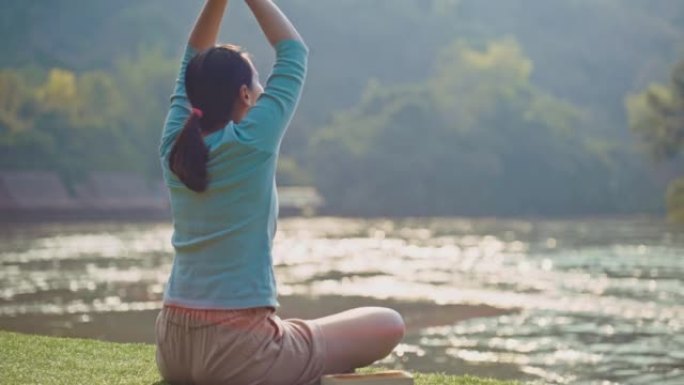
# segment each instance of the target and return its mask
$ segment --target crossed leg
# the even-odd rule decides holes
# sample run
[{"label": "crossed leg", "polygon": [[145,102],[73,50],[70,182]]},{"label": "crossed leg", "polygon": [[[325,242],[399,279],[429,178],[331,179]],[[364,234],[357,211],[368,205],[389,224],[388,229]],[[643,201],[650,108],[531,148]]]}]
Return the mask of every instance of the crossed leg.
[{"label": "crossed leg", "polygon": [[360,307],[310,321],[321,326],[327,346],[324,374],[343,373],[350,372],[357,368],[366,366],[389,355],[402,339],[405,332],[405,325],[403,319],[399,313],[392,309],[380,307]]}]

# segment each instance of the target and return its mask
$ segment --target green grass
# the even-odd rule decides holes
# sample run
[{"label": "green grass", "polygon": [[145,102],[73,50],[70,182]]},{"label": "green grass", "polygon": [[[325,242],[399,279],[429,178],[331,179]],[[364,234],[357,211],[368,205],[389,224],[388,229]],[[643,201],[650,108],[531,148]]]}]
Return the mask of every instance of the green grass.
[{"label": "green grass", "polygon": [[[69,385],[86,384],[90,385],[103,384],[130,384],[161,385],[166,383],[161,380],[156,368],[154,345],[144,344],[121,344],[93,340],[50,337],[29,335],[0,331],[0,384],[14,384]],[[428,374],[414,373],[416,385],[511,385],[515,383],[470,377],[458,377],[439,374]],[[371,372],[379,370],[378,368],[363,368],[358,372]]]}]

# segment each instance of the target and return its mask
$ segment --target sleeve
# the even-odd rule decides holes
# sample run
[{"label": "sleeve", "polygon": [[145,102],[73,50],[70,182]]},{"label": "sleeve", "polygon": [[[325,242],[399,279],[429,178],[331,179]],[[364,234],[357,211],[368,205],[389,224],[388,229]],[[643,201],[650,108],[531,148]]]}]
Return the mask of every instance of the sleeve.
[{"label": "sleeve", "polygon": [[285,132],[293,116],[301,96],[307,70],[308,49],[304,43],[296,40],[284,40],[275,45],[276,61],[267,82],[263,93],[241,122],[234,127],[236,137],[241,143],[269,152],[278,152]]},{"label": "sleeve", "polygon": [[170,99],[170,107],[165,122],[161,138],[160,153],[162,157],[169,151],[177,135],[183,128],[187,120],[191,113],[191,107],[186,93],[185,84],[185,74],[189,61],[199,52],[188,44],[185,49],[179,73],[177,77],[175,87]]}]

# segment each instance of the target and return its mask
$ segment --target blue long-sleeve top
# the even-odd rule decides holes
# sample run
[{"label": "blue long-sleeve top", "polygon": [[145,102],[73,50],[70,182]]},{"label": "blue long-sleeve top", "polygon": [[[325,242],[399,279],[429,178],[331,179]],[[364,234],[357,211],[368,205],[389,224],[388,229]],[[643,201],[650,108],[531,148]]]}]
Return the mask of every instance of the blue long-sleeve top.
[{"label": "blue long-sleeve top", "polygon": [[230,122],[226,127],[203,137],[209,151],[208,169],[209,185],[205,192],[197,193],[187,188],[169,168],[168,158],[175,140],[191,113],[191,107],[185,91],[185,73],[189,60],[199,52],[187,45],[162,135],[160,153],[164,179],[170,194],[174,230],[172,240],[175,254],[171,273],[164,292],[164,304],[201,309],[235,309],[267,306],[278,307],[276,282],[274,274],[271,249],[277,226],[278,200],[275,177],[280,144],[300,99],[307,69],[308,48],[297,40],[284,40],[275,45],[276,60],[262,95],[239,123]]}]

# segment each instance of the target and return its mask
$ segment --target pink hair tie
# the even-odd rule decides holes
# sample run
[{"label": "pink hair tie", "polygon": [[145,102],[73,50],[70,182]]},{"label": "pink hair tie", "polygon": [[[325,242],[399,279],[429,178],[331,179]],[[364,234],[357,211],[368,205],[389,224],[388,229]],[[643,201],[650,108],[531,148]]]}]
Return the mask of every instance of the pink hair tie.
[{"label": "pink hair tie", "polygon": [[203,116],[203,111],[197,108],[192,108],[192,113],[200,118],[204,117]]}]

